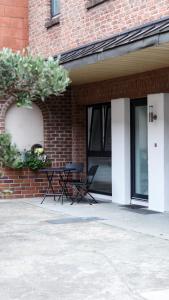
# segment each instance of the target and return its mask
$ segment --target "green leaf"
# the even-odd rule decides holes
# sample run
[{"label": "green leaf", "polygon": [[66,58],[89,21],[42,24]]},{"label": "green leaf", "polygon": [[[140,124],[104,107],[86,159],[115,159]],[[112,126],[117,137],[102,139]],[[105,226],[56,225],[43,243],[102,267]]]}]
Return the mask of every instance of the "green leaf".
[{"label": "green leaf", "polygon": [[32,102],[38,99],[45,101],[49,96],[53,95],[57,96],[65,91],[70,83],[68,73],[63,67],[59,65],[59,58],[55,61],[52,56],[45,60],[41,56],[23,55],[19,52],[13,52],[11,49],[5,48],[0,51],[0,96],[5,97],[9,97],[11,96],[15,98],[18,106],[22,106],[30,108],[32,106]]}]

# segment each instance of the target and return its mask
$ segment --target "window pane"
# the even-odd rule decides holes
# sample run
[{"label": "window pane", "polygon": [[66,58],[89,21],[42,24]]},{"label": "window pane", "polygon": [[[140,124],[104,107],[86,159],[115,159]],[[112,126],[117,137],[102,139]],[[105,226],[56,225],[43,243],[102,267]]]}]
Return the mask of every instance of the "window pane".
[{"label": "window pane", "polygon": [[101,110],[99,109],[95,109],[94,107],[92,115],[92,121],[90,135],[90,151],[101,151],[102,149],[102,134],[101,117]]},{"label": "window pane", "polygon": [[94,108],[90,107],[88,109],[88,148],[89,150],[91,135],[91,127],[92,115],[93,109]]},{"label": "window pane", "polygon": [[88,154],[87,152],[88,160],[88,169],[93,165],[98,165],[99,167],[91,187],[91,191],[98,193],[111,195],[112,191],[111,192],[112,186],[111,177],[111,111],[110,104],[98,104],[88,108]]},{"label": "window pane", "polygon": [[111,151],[111,108],[109,107],[108,106],[107,111],[106,123],[105,128],[105,151]]},{"label": "window pane", "polygon": [[59,0],[52,0],[52,16],[54,16],[58,14],[60,9],[59,4]]},{"label": "window pane", "polygon": [[98,165],[99,167],[93,181],[91,188],[93,191],[105,194],[110,194],[112,193],[111,166],[111,158],[109,157],[89,157],[88,160],[88,169],[93,165]]},{"label": "window pane", "polygon": [[135,173],[136,193],[139,194],[144,195],[148,195],[148,142],[147,131],[148,133],[147,126],[147,106],[137,106],[135,110]]}]

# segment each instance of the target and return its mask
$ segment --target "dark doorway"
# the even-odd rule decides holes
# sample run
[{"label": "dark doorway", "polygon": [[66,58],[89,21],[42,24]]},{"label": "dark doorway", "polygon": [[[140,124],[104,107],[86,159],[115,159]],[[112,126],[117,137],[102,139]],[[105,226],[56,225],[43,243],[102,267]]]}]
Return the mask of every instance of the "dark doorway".
[{"label": "dark doorway", "polygon": [[111,172],[111,106],[110,102],[105,104],[93,105],[87,107],[87,159],[88,169],[93,165],[99,165],[99,167],[92,186],[92,192],[103,194],[111,195],[112,191]]}]

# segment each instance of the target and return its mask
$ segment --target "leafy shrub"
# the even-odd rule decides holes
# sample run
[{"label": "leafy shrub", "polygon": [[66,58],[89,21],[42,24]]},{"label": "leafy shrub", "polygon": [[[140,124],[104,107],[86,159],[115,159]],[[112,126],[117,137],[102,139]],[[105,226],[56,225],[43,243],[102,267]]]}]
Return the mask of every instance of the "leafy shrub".
[{"label": "leafy shrub", "polygon": [[24,163],[25,167],[27,167],[35,171],[35,170],[42,169],[42,168],[49,167],[51,164],[51,162],[43,153],[41,154],[37,152],[27,151],[26,153],[25,151],[25,156]]},{"label": "leafy shrub", "polygon": [[44,153],[44,149],[43,151],[38,151],[37,148],[35,152],[30,150],[22,153],[17,149],[16,145],[13,145],[11,141],[11,136],[6,133],[2,133],[4,134],[0,134],[0,166],[3,167],[7,167],[15,169],[20,169],[24,167],[29,168],[32,170],[37,170],[41,168],[49,167],[51,164],[51,162]]},{"label": "leafy shrub", "polygon": [[18,169],[23,167],[23,163],[21,155],[19,151],[16,146],[17,145],[12,145],[11,141],[11,137],[9,134],[5,133],[1,134],[0,135],[0,163],[1,167],[8,167]]},{"label": "leafy shrub", "polygon": [[51,95],[58,95],[64,92],[66,88],[70,82],[67,71],[63,67],[59,65],[59,60],[55,60],[51,57],[46,60],[44,58],[37,56],[33,56],[29,54],[23,53],[23,55],[19,52],[13,52],[11,49],[5,48],[0,52],[0,96],[8,98],[13,97],[16,101],[18,106],[32,107],[32,101],[39,99],[44,100]]}]

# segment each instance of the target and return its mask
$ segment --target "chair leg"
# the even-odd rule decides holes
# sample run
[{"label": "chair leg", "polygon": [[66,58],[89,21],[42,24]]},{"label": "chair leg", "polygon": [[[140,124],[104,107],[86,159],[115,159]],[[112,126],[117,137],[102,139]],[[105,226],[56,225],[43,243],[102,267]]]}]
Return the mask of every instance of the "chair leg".
[{"label": "chair leg", "polygon": [[46,197],[46,194],[41,202],[42,205]]},{"label": "chair leg", "polygon": [[92,203],[87,197],[87,203],[88,201],[89,205],[92,205]]},{"label": "chair leg", "polygon": [[73,197],[71,198],[72,202],[71,201],[70,205],[73,205],[77,199],[79,194],[79,192],[77,188],[77,192],[74,198]]},{"label": "chair leg", "polygon": [[92,195],[88,192],[86,193],[92,198],[93,202],[97,204],[98,203]]},{"label": "chair leg", "polygon": [[[81,192],[83,192],[82,198],[80,200],[86,196],[88,193],[89,195],[88,190],[84,189],[83,187]],[[87,202],[91,205],[92,205],[92,203],[89,198],[86,198]]]},{"label": "chair leg", "polygon": [[81,193],[80,197],[81,198],[77,200],[77,203],[80,203],[80,200],[81,202],[84,197]]},{"label": "chair leg", "polygon": [[[78,204],[86,195],[89,195],[91,199],[91,200],[88,198],[86,198],[87,202],[91,205],[94,203],[98,203],[95,199],[90,193],[89,191],[83,188],[79,187],[76,186],[76,188],[77,192],[75,197],[74,199],[72,198],[71,206],[72,205],[75,203],[76,200]],[[80,196],[80,199],[77,198]]]},{"label": "chair leg", "polygon": [[92,205],[94,203],[98,203],[95,199],[90,193],[87,188],[86,190],[84,189],[83,188],[84,196],[89,195],[92,199],[92,203],[89,199],[88,197],[87,200],[90,205]]}]

